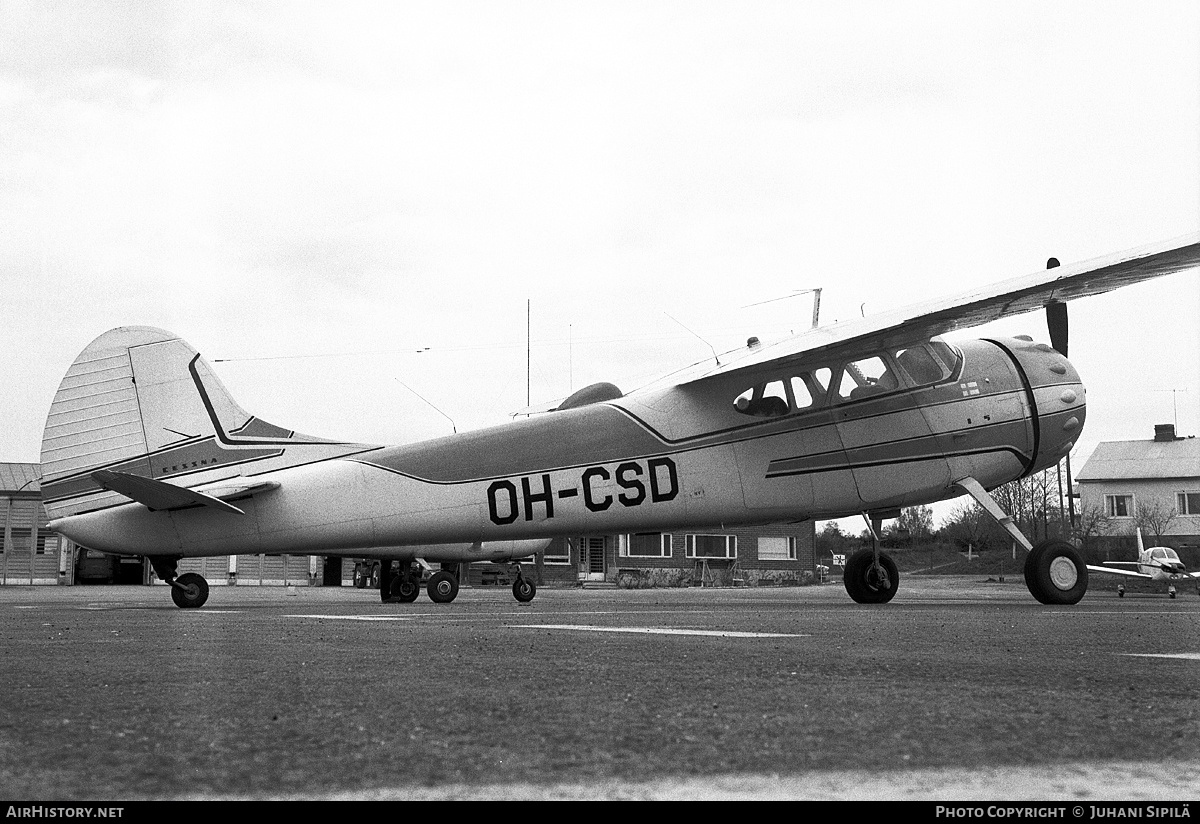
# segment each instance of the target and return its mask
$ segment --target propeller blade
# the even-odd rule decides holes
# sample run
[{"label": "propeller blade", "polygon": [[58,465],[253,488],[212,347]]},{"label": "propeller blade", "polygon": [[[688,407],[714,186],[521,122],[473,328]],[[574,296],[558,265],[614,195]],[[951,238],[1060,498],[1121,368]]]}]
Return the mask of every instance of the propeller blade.
[{"label": "propeller blade", "polygon": [[[1046,319],[1052,347],[1066,358],[1068,347],[1068,317],[1067,306],[1065,302],[1054,301],[1046,305]],[[1047,262],[1047,269],[1057,268],[1060,264],[1057,258],[1050,257]]]}]

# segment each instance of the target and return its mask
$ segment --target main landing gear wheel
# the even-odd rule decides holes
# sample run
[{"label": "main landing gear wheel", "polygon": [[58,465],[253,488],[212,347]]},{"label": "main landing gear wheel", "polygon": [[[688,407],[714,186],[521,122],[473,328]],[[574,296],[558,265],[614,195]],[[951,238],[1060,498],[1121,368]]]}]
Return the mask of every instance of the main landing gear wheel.
[{"label": "main landing gear wheel", "polygon": [[844,585],[851,598],[856,602],[862,604],[880,604],[889,602],[897,592],[899,579],[897,566],[890,556],[883,553],[878,553],[878,563],[874,562],[874,550],[864,549],[855,554],[848,560],[844,569]]},{"label": "main landing gear wheel", "polygon": [[443,570],[431,575],[426,587],[429,598],[436,603],[448,603],[453,601],[459,592],[459,583],[456,577],[452,573]]},{"label": "main landing gear wheel", "polygon": [[170,584],[172,599],[179,608],[197,608],[202,606],[207,600],[209,593],[209,587],[205,578],[197,573],[186,573],[179,576]]},{"label": "main landing gear wheel", "polygon": [[1025,581],[1030,592],[1039,602],[1049,605],[1071,605],[1079,602],[1086,592],[1088,584],[1088,572],[1082,556],[1071,544],[1060,540],[1047,540],[1035,545],[1026,558],[1024,569]]},{"label": "main landing gear wheel", "polygon": [[533,599],[536,593],[536,585],[531,581],[521,576],[515,580],[512,588],[513,596],[518,602],[527,603]]},{"label": "main landing gear wheel", "polygon": [[419,578],[409,573],[405,572],[393,578],[390,589],[391,595],[394,599],[398,600],[403,603],[409,603],[415,601],[419,594],[420,590]]}]

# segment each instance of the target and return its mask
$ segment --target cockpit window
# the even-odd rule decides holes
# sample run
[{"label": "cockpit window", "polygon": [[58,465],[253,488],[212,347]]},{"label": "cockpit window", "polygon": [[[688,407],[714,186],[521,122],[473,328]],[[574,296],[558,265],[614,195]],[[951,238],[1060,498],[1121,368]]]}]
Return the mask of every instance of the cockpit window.
[{"label": "cockpit window", "polygon": [[947,376],[954,373],[957,369],[962,357],[961,352],[956,348],[937,338],[929,342],[929,348],[945,367]]},{"label": "cockpit window", "polygon": [[838,398],[843,401],[859,399],[892,391],[900,387],[896,377],[882,357],[875,356],[849,362],[844,365],[838,387]]},{"label": "cockpit window", "polygon": [[919,386],[934,383],[944,377],[943,367],[926,346],[920,345],[901,350],[895,354],[898,367],[911,379],[912,383]]}]

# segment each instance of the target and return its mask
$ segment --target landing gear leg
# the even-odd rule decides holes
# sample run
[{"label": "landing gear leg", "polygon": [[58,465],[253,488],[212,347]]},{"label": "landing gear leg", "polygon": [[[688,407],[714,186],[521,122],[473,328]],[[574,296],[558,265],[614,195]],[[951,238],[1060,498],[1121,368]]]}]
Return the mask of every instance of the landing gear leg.
[{"label": "landing gear leg", "polygon": [[516,577],[512,589],[514,598],[519,602],[524,603],[528,603],[535,597],[536,591],[536,585],[531,579],[527,578],[523,575],[521,566],[518,562],[516,565]]},{"label": "landing gear leg", "polygon": [[1049,605],[1071,605],[1079,602],[1086,592],[1088,584],[1088,571],[1081,554],[1069,543],[1059,540],[1045,540],[1036,546],[1032,545],[1011,519],[975,478],[967,477],[956,482],[958,486],[971,495],[997,523],[1028,551],[1024,568],[1025,581],[1030,592],[1039,602]]},{"label": "landing gear leg", "polygon": [[206,602],[209,594],[209,585],[202,575],[194,573],[186,573],[177,577],[176,575],[179,556],[150,558],[150,563],[157,576],[171,587],[172,600],[179,608],[199,608]]},{"label": "landing gear leg", "polygon": [[379,570],[379,590],[382,603],[387,603],[391,601],[391,586],[393,579],[393,562],[389,559],[380,561]]}]

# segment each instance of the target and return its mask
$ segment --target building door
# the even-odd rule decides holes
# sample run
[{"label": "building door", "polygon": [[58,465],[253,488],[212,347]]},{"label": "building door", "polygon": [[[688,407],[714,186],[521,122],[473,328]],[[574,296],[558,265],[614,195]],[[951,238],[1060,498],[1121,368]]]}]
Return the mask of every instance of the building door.
[{"label": "building door", "polygon": [[341,586],[342,582],[342,558],[334,556],[330,556],[325,558],[322,570],[322,586]]},{"label": "building door", "polygon": [[606,568],[605,553],[607,540],[602,536],[581,537],[580,544],[581,549],[580,558],[580,579],[587,581],[604,581]]}]

